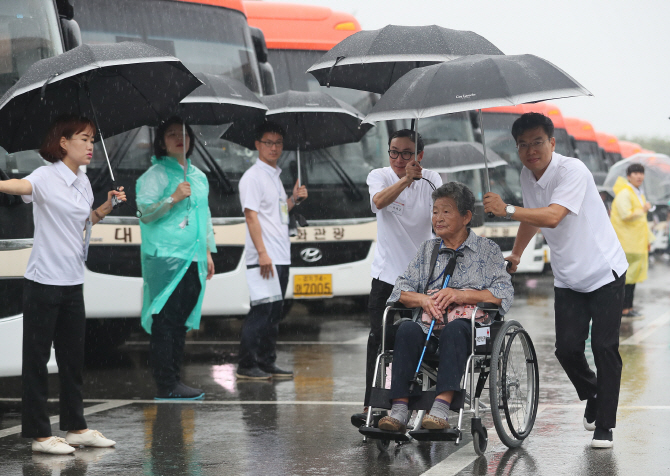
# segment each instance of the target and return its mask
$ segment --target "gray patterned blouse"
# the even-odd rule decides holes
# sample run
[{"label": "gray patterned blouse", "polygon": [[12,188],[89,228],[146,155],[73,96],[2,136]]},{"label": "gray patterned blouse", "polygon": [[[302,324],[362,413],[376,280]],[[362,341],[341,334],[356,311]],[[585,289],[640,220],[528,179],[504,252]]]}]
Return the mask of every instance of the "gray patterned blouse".
[{"label": "gray patterned blouse", "polygon": [[[514,292],[510,277],[505,268],[505,262],[499,246],[489,239],[478,236],[471,230],[461,250],[465,256],[458,258],[457,266],[449,284],[450,288],[465,288],[481,290],[488,290],[497,298],[502,299],[500,314],[505,314],[509,309],[513,301]],[[433,274],[429,279],[431,255],[435,244],[441,242],[440,238],[435,238],[424,242],[419,248],[416,255],[409,264],[404,274],[397,278],[393,291],[388,300],[387,305],[396,302],[400,299],[401,291],[424,293],[429,282],[438,278],[446,266],[448,259],[442,252],[438,257]],[[429,287],[434,288],[440,287],[443,281],[440,277]]]}]

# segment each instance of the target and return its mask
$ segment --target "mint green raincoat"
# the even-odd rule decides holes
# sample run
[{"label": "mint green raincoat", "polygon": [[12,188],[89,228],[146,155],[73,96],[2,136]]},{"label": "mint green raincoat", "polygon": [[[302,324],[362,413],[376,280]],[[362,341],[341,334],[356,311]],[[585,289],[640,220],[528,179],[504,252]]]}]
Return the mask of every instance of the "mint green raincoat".
[{"label": "mint green raincoat", "polygon": [[[159,313],[193,261],[197,258],[201,289],[198,301],[185,324],[188,330],[199,328],[207,271],[207,251],[216,252],[210,209],[208,203],[209,186],[206,176],[188,160],[187,179],[191,186],[190,208],[188,198],[172,205],[166,201],[184,179],[184,170],[174,157],[163,157],[159,160],[152,156],[152,166],[138,179],[136,187],[138,209],[143,214],[140,220],[141,238],[141,260],[144,283],[143,288],[143,304],[141,322],[144,329],[151,334],[152,315]],[[188,226],[180,227],[188,214]]]}]

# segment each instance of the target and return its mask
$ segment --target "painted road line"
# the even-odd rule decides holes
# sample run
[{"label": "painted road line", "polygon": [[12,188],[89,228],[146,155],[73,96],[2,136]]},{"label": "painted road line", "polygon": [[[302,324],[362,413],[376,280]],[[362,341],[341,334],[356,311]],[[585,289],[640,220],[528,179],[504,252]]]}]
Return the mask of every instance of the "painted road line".
[{"label": "painted road line", "polygon": [[[107,401],[84,409],[84,415],[88,415],[128,405],[135,402],[132,400],[119,400],[115,401]],[[21,431],[21,425],[17,425],[0,431],[0,438],[20,433]],[[59,422],[59,416],[53,416],[49,418],[52,425]],[[7,401],[5,398],[3,401]]]},{"label": "painted road line", "polygon": [[[457,474],[472,463],[479,457],[475,452],[471,440],[462,442],[467,445],[451,454],[439,463],[427,471],[422,474],[422,476],[452,476]],[[500,440],[494,428],[488,429],[488,442],[486,454],[502,452],[508,449]],[[541,414],[549,405],[539,404],[536,416]]]},{"label": "painted road line", "polygon": [[[346,341],[278,341],[276,345],[367,345],[367,335],[364,336],[365,342],[362,338],[358,338]],[[186,341],[185,345],[239,345],[239,341]],[[127,341],[124,345],[131,346],[149,346],[149,341]]]},{"label": "painted road line", "polygon": [[[297,401],[293,400],[279,401],[260,401],[220,400],[202,400],[198,401],[188,400],[179,400],[175,401],[146,399],[83,399],[84,403],[108,404],[112,408],[128,405],[136,403],[143,404],[161,404],[165,403],[184,404],[213,405],[288,405],[361,406],[363,402],[341,401]],[[666,411],[670,410],[670,405],[620,405],[617,409],[624,410],[651,410]],[[584,409],[584,403],[577,404],[539,404],[537,416],[547,409]],[[99,412],[105,410],[104,405],[96,405],[84,409],[85,414]],[[21,402],[21,398],[0,398],[0,402]],[[48,400],[50,402],[58,402],[58,399],[53,398]]]},{"label": "painted road line", "polygon": [[620,341],[620,345],[638,345],[645,339],[649,337],[655,333],[658,329],[666,325],[670,322],[670,311],[664,314],[649,324],[633,334],[633,335],[621,342]]}]

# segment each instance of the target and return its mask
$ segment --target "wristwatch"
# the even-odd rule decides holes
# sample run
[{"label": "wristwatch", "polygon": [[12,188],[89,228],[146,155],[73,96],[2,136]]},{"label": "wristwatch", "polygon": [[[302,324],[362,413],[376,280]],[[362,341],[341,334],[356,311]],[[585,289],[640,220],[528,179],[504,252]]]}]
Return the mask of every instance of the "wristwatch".
[{"label": "wristwatch", "polygon": [[173,205],[174,203],[174,199],[171,195],[166,199],[166,203]]},{"label": "wristwatch", "polygon": [[508,204],[507,204],[505,208],[506,213],[505,218],[509,220],[511,220],[516,210],[515,206]]}]

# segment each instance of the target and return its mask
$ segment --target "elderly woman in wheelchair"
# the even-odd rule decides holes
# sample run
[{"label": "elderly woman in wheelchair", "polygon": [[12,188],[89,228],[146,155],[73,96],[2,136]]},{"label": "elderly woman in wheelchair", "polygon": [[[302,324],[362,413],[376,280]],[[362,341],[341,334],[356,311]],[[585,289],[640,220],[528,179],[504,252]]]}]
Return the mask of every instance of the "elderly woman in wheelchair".
[{"label": "elderly woman in wheelchair", "polygon": [[[505,314],[513,302],[513,289],[500,248],[491,240],[478,236],[469,229],[475,205],[474,195],[464,184],[450,181],[433,192],[433,208],[432,225],[438,238],[424,242],[402,276],[398,277],[388,305],[398,302],[409,308],[416,308],[413,320],[403,322],[397,330],[394,347],[390,396],[392,403],[391,413],[379,420],[378,429],[405,433],[409,417],[408,404],[410,396],[410,387],[426,341],[431,321],[435,320],[432,340],[439,336],[439,357],[435,399],[429,412],[422,418],[423,429],[436,430],[449,428],[448,414],[455,392],[461,390],[461,382],[471,350],[472,335],[471,316],[478,302],[497,304],[500,314]],[[488,318],[483,312],[478,311],[478,321]]]}]

